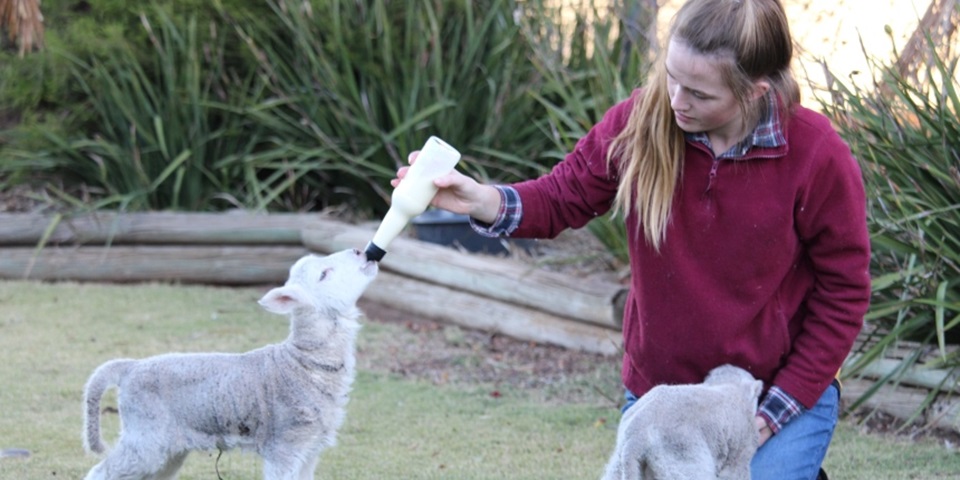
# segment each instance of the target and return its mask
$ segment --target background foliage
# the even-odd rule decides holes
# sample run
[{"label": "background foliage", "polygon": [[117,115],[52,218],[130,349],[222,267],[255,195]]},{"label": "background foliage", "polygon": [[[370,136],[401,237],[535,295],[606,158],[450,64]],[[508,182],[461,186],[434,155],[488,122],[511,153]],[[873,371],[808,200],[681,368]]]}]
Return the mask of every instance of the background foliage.
[{"label": "background foliage", "polygon": [[[385,211],[388,182],[398,166],[432,134],[460,147],[465,156],[462,169],[484,180],[510,181],[545,172],[591,121],[640,82],[645,48],[633,48],[618,15],[601,15],[589,4],[574,12],[580,19],[574,32],[559,31],[561,9],[539,1],[318,1],[276,0],[250,6],[243,2],[218,2],[199,8],[190,1],[170,1],[134,6],[121,2],[51,4],[50,10],[87,6],[72,15],[53,15],[49,27],[54,33],[48,50],[2,73],[2,94],[19,99],[11,103],[24,121],[0,142],[0,174],[10,182],[51,177],[86,186],[101,206],[111,205],[129,209],[216,210],[238,206],[251,209],[306,210],[344,205],[364,216]],[[48,86],[23,80],[30,77],[50,77]],[[622,59],[611,69],[606,59],[610,53]],[[571,100],[577,109],[560,115]]]},{"label": "background foliage", "polygon": [[[902,341],[914,342],[911,353],[903,357],[899,368],[891,371],[882,380],[897,379],[912,368],[940,368],[952,374],[960,364],[958,350],[947,347],[960,339],[960,175],[960,90],[957,86],[957,55],[947,58],[933,53],[931,62],[915,73],[902,73],[895,62],[872,61],[874,79],[869,89],[850,86],[838,81],[832,84],[830,101],[822,103],[861,162],[868,191],[869,217],[873,252],[872,269],[874,293],[866,329],[877,340],[864,346],[847,371],[847,375],[856,375],[871,363],[896,349]],[[948,374],[939,388],[951,389],[957,386]]]}]

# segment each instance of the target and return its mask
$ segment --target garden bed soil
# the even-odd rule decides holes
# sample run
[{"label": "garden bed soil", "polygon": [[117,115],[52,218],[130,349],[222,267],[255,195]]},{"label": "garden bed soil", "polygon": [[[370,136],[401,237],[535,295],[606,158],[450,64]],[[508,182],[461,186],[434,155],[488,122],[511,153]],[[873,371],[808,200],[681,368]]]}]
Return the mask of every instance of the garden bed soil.
[{"label": "garden bed soil", "polygon": [[[357,357],[360,368],[440,385],[482,385],[494,392],[513,390],[542,394],[549,390],[548,400],[560,403],[585,402],[609,404],[613,408],[618,406],[621,393],[619,380],[620,358],[519,340],[500,334],[474,330],[412,316],[394,308],[373,302],[361,301],[360,308],[364,311],[367,321],[400,326],[401,333],[384,346],[377,342],[376,348],[365,348],[361,341]],[[584,388],[556,388],[567,383],[581,384]]]}]

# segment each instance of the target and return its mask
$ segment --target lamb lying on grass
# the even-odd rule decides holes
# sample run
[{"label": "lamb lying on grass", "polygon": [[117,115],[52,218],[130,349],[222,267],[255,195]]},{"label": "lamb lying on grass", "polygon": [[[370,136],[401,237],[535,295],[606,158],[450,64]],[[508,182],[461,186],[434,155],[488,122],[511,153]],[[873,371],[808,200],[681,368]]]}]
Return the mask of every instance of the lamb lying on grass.
[{"label": "lamb lying on grass", "polygon": [[320,452],[335,443],[335,436],[344,419],[349,391],[355,375],[355,338],[359,329],[357,301],[376,274],[379,266],[357,250],[347,250],[324,257],[308,255],[295,262],[284,286],[272,289],[259,302],[267,311],[290,316],[290,335],[284,342],[241,354],[209,353],[161,355],[140,360],[119,359],[106,362],[94,371],[86,385],[84,407],[84,445],[88,452],[103,453],[105,449],[100,433],[100,400],[106,389],[117,385],[122,431],[117,446],[87,474],[86,479],[173,479],[190,451],[239,448],[255,451],[263,457],[265,479],[312,479]]},{"label": "lamb lying on grass", "polygon": [[637,401],[624,415],[619,426],[616,446],[602,480],[652,479],[665,480],[683,479],[688,480],[718,479],[723,480],[750,480],[750,462],[758,447],[759,435],[754,419],[763,383],[742,369],[727,364],[713,369],[702,384],[662,386],[655,387]]}]

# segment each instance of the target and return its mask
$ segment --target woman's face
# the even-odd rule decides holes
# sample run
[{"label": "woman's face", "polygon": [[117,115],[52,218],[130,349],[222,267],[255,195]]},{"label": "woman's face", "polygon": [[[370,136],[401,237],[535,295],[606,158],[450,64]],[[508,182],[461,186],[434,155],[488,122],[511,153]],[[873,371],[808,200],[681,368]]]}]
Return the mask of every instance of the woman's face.
[{"label": "woman's face", "polygon": [[724,81],[714,58],[694,51],[681,41],[670,40],[666,59],[667,81],[668,92],[677,123],[682,130],[691,133],[704,132],[711,136],[735,142],[745,135],[741,120],[742,116],[738,101],[733,92]]}]

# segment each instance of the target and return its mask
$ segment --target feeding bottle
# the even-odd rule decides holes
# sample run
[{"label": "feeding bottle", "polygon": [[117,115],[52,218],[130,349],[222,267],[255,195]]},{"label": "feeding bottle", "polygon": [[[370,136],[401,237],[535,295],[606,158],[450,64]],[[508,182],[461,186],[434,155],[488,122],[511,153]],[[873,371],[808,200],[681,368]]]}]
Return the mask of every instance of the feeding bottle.
[{"label": "feeding bottle", "polygon": [[366,245],[365,252],[368,259],[378,261],[382,259],[389,245],[400,233],[412,218],[424,212],[438,190],[433,181],[453,170],[459,161],[461,155],[456,149],[437,137],[431,136],[427,141],[405,176],[393,191],[391,198],[391,205],[370,242]]}]

